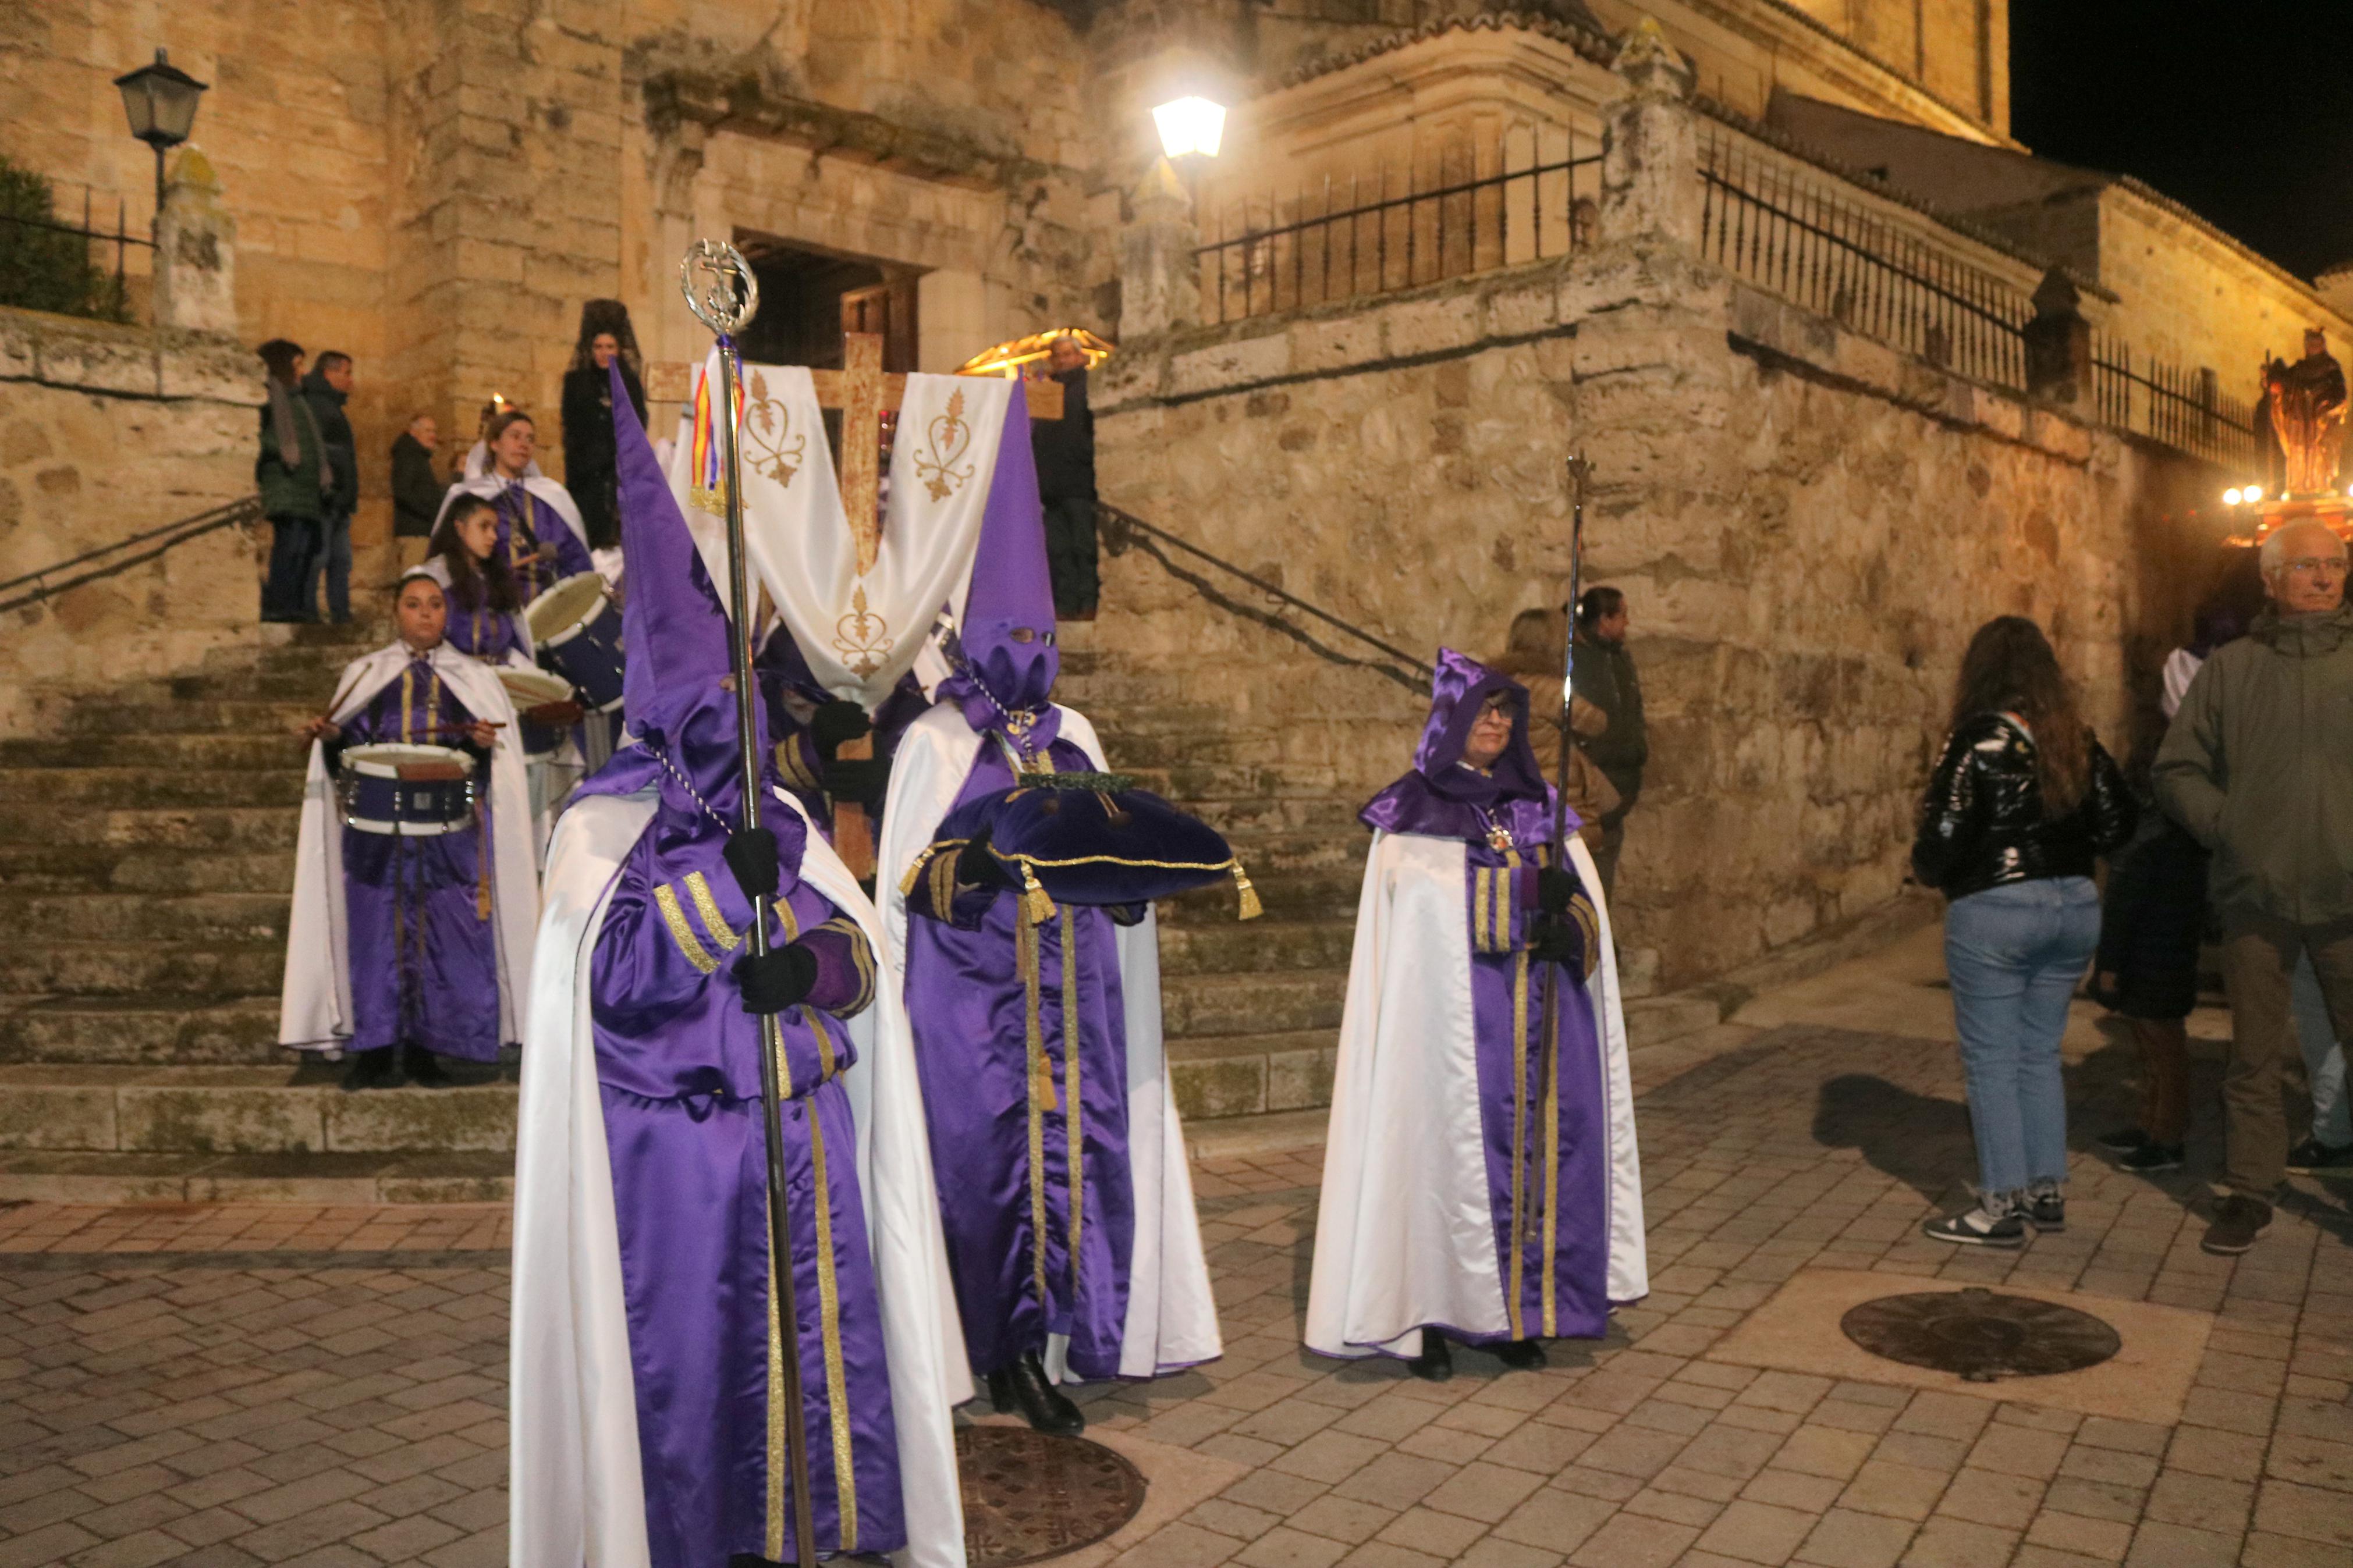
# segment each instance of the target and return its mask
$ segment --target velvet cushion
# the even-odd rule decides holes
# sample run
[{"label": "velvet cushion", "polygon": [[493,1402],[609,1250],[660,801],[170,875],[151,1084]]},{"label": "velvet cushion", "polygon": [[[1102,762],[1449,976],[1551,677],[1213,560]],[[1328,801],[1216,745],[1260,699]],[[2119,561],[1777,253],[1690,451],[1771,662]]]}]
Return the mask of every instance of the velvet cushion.
[{"label": "velvet cushion", "polygon": [[1026,866],[1052,899],[1083,906],[1108,906],[1159,900],[1232,876],[1233,853],[1219,833],[1121,774],[1064,773],[1051,775],[1024,774],[1017,786],[974,798],[950,812],[936,833],[934,850],[989,834],[990,848],[1018,884]]}]

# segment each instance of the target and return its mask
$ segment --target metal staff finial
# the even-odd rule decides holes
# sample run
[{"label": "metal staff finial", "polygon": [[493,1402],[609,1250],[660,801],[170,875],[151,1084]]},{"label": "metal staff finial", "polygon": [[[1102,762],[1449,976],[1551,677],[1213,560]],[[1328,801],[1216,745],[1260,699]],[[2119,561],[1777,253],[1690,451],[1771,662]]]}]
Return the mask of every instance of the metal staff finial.
[{"label": "metal staff finial", "polygon": [[[758,304],[757,280],[741,253],[724,242],[701,238],[691,246],[681,265],[681,282],[690,310],[717,336],[721,394],[712,413],[720,449],[729,575],[730,632],[743,790],[742,829],[759,828],[763,760],[757,745],[757,689],[752,669],[751,628],[753,594],[745,543],[739,463],[737,386],[742,376],[733,336],[754,317]],[[782,1388],[768,1391],[772,1404],[781,1399],[787,1413],[783,1423],[797,1563],[800,1568],[815,1568],[817,1553],[788,1206],[779,1062],[783,1054],[779,1018],[769,1014],[760,1018],[763,1132],[765,1144],[773,1307],[788,1350],[781,1358]],[[768,953],[769,898],[754,896],[747,938],[750,953],[761,959]]]}]

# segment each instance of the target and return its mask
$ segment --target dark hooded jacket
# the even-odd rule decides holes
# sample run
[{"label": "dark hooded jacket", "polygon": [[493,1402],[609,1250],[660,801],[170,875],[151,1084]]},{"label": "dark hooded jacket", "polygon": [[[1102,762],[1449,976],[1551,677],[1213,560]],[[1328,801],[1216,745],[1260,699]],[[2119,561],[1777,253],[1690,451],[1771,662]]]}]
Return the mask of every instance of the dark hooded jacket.
[{"label": "dark hooded jacket", "polygon": [[395,509],[395,534],[398,537],[429,538],[446,490],[433,470],[431,452],[406,430],[391,445],[391,486]]},{"label": "dark hooded jacket", "polygon": [[349,516],[356,508],[358,493],[355,440],[345,410],[347,395],[332,387],[320,369],[313,368],[302,378],[301,390],[318,427],[323,460],[332,467],[332,488],[324,498],[324,508],[329,518]]}]

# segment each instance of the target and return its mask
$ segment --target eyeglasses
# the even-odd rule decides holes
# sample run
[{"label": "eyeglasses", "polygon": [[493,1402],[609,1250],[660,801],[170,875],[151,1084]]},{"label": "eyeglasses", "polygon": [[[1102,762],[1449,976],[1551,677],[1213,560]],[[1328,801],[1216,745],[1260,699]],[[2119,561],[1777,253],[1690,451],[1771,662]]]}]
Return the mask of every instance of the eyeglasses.
[{"label": "eyeglasses", "polygon": [[2324,557],[2307,557],[2295,559],[2285,563],[2286,570],[2292,573],[2307,575],[2315,575],[2326,574],[2341,574],[2348,569],[2348,559],[2344,554]]}]

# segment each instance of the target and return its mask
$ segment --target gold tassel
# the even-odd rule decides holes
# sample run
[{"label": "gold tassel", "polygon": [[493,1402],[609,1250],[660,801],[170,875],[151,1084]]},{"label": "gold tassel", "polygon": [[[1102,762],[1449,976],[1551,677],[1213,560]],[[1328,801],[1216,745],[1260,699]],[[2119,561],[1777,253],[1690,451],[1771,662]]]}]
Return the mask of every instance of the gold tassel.
[{"label": "gold tassel", "polygon": [[1239,893],[1239,920],[1247,921],[1258,918],[1263,914],[1262,905],[1249,877],[1237,858],[1231,865],[1231,873]]},{"label": "gold tassel", "polygon": [[1023,903],[1026,915],[1032,924],[1040,925],[1052,919],[1055,913],[1055,905],[1035,876],[1034,868],[1025,859],[1021,863],[1024,886]]},{"label": "gold tassel", "polygon": [[923,873],[932,858],[933,850],[928,847],[913,859],[899,885],[902,897],[912,897]]}]

